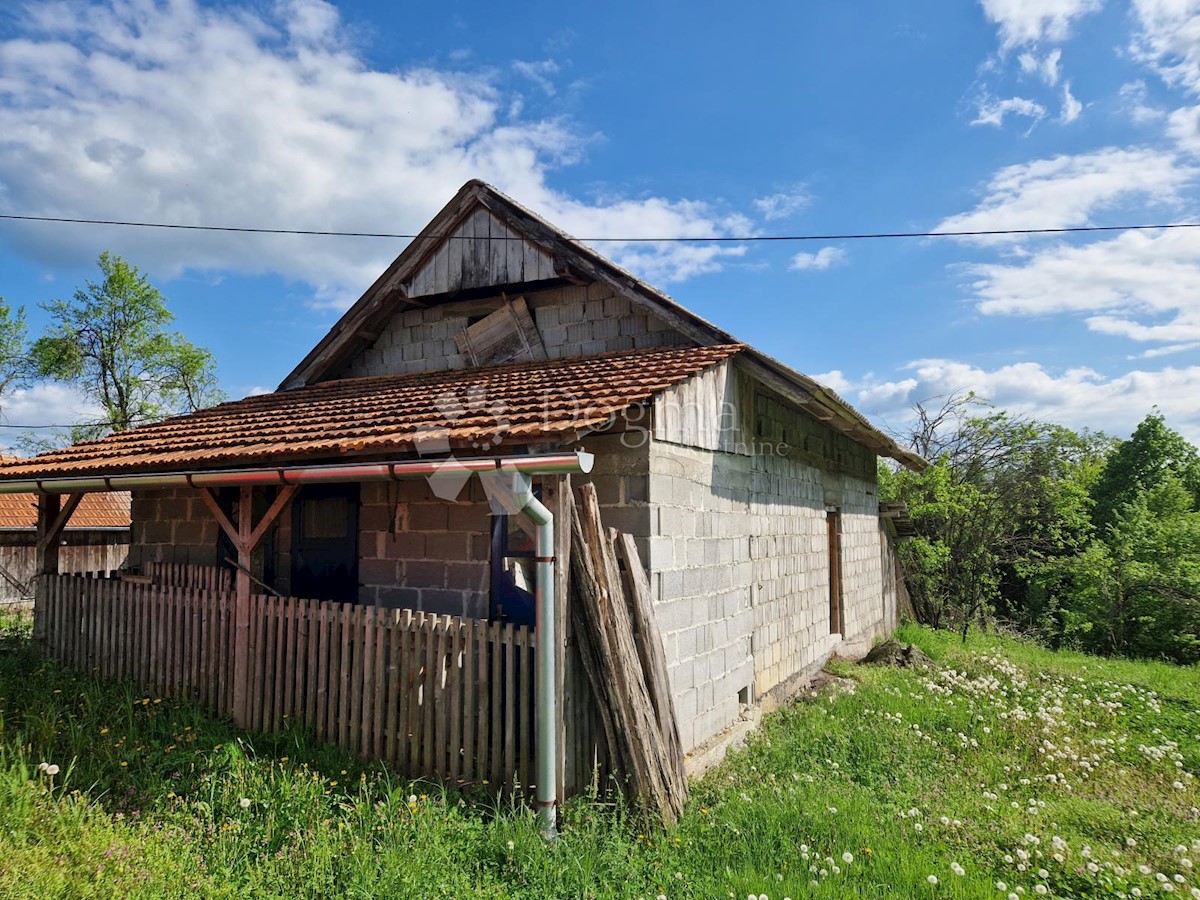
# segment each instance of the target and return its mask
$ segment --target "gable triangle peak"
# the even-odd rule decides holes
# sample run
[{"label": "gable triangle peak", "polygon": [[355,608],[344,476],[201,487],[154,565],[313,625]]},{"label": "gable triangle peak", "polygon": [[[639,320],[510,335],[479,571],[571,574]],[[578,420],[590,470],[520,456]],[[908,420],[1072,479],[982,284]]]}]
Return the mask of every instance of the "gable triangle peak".
[{"label": "gable triangle peak", "polygon": [[399,286],[410,300],[485,288],[495,288],[550,280],[558,277],[554,257],[542,246],[534,241],[510,219],[504,218],[480,200],[479,193],[475,194],[435,235],[423,235],[415,240],[417,256],[402,275]]}]

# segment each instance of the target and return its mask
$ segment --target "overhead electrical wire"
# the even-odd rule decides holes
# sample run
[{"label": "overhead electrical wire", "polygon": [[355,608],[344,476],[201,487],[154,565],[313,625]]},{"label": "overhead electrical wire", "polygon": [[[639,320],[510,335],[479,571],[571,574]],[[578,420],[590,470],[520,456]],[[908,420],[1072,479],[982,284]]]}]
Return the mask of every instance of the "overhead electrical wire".
[{"label": "overhead electrical wire", "polygon": [[[795,242],[950,237],[987,237],[1182,229],[1200,228],[1200,223],[1178,223],[1007,229],[906,232],[877,232],[818,234],[687,237],[592,237],[571,239],[581,243],[697,243]],[[203,225],[9,214],[0,214],[0,221],[10,221],[126,227],[189,231],[364,238],[417,239],[418,234]],[[73,425],[20,425],[0,423],[0,429],[58,429],[80,427]],[[458,239],[523,240],[518,236],[464,237]],[[93,423],[81,427],[106,427],[116,423]],[[436,235],[438,239],[455,236]]]},{"label": "overhead electrical wire", "polygon": [[[1200,222],[1005,229],[811,234],[681,237],[588,237],[571,239],[581,243],[716,243],[793,242],[952,237],[988,237],[1091,233],[1200,228]],[[418,234],[205,225],[7,214],[0,214],[0,220],[9,221],[127,227],[170,230],[358,238],[417,239]],[[523,240],[518,236],[475,237],[432,235],[428,237],[470,240]]]}]

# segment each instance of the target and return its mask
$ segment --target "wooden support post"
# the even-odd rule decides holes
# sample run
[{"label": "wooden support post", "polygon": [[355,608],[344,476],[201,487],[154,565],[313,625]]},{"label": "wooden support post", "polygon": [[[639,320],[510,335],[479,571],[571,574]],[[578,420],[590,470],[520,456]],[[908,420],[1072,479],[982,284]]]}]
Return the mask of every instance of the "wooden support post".
[{"label": "wooden support post", "polygon": [[34,640],[39,647],[44,646],[46,637],[45,610],[47,579],[43,576],[57,574],[59,566],[58,543],[46,540],[52,525],[59,515],[60,495],[54,494],[39,494],[38,501],[37,549],[34,613]]},{"label": "wooden support post", "polygon": [[60,494],[38,494],[38,522],[37,529],[34,639],[40,644],[45,640],[45,598],[46,580],[43,576],[59,574],[59,545],[62,532],[82,498],[83,493],[68,494],[65,505]]},{"label": "wooden support post", "polygon": [[211,490],[201,489],[200,496],[237,551],[237,569],[235,576],[233,695],[233,718],[238,727],[248,727],[250,720],[249,687],[250,667],[250,650],[251,565],[253,552],[270,527],[289,504],[298,490],[297,486],[290,485],[283,488],[257,526],[253,524],[252,506],[253,500],[253,487],[247,486],[240,487],[237,526],[224,513]]},{"label": "wooden support post", "polygon": [[238,518],[238,539],[236,543],[238,569],[235,575],[235,591],[236,597],[235,614],[234,675],[234,721],[240,727],[247,727],[249,723],[248,693],[250,644],[250,599],[251,591],[250,572],[252,549],[249,542],[252,532],[252,509],[253,489],[249,486],[242,486],[239,493]]}]

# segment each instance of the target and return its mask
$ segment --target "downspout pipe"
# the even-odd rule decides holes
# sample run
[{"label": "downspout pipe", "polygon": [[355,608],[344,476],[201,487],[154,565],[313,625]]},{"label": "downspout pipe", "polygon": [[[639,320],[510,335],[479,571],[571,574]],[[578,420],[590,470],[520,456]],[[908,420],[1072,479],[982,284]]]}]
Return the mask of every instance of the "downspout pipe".
[{"label": "downspout pipe", "polygon": [[536,525],[535,588],[536,619],[535,748],[535,807],[544,836],[553,843],[557,836],[557,768],[556,701],[555,697],[557,628],[555,617],[555,591],[554,518],[550,510],[535,497],[531,488],[526,483],[522,510]]}]

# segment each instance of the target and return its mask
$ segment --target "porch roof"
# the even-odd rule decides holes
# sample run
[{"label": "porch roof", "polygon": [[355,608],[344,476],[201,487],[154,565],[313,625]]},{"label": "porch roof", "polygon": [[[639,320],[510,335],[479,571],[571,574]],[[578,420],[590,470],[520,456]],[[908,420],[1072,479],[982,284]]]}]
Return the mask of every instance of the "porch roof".
[{"label": "porch roof", "polygon": [[570,439],[574,433],[605,424],[610,417],[742,351],[744,344],[659,348],[600,354],[594,356],[427,373],[334,380],[235,401],[26,459],[0,462],[0,481],[44,478],[233,467],[285,460],[306,460],[417,451],[432,456],[467,447],[479,453],[503,445]]}]

